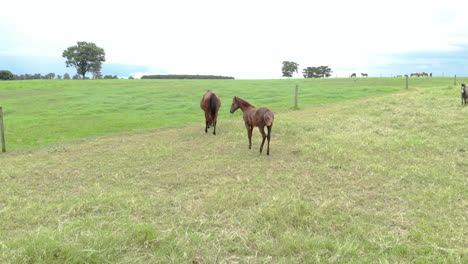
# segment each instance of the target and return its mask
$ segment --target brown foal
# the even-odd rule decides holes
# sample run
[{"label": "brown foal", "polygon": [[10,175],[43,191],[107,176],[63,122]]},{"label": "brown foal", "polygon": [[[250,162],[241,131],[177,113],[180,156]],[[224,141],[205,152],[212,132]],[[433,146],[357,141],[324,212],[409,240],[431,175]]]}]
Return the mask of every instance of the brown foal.
[{"label": "brown foal", "polygon": [[216,135],[216,128],[218,113],[221,103],[220,99],[218,95],[209,90],[203,95],[200,105],[203,110],[204,110],[206,123],[205,129],[205,133],[207,133],[210,126],[214,126],[213,135]]},{"label": "brown foal", "polygon": [[[243,113],[243,117],[248,134],[249,144],[249,148],[250,150],[252,145],[251,140],[253,127],[257,126],[263,138],[260,148],[260,153],[262,153],[263,147],[266,139],[268,140],[267,147],[267,155],[269,155],[269,147],[271,132],[272,127],[274,119],[274,113],[269,108],[265,107],[257,108],[248,102],[236,96],[233,98],[233,102],[231,106],[230,113],[234,113],[237,109],[241,109]],[[265,126],[267,127],[268,133],[267,135],[264,130]]]}]

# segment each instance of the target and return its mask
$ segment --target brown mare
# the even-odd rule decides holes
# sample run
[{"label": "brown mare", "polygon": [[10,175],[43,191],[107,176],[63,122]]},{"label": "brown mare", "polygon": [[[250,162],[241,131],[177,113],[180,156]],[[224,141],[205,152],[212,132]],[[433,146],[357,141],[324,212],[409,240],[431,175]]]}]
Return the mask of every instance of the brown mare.
[{"label": "brown mare", "polygon": [[204,110],[205,114],[206,125],[205,128],[205,133],[207,133],[210,126],[214,126],[213,135],[216,135],[216,128],[218,113],[221,103],[220,99],[218,95],[209,90],[203,95],[200,105],[203,110]]},{"label": "brown mare", "polygon": [[[272,127],[274,119],[274,115],[270,108],[265,107],[257,108],[248,102],[236,96],[233,98],[233,102],[229,113],[234,113],[237,109],[241,109],[243,113],[243,117],[248,134],[249,144],[249,148],[250,150],[252,145],[251,140],[253,127],[257,126],[263,138],[260,148],[260,153],[262,153],[263,147],[266,139],[268,140],[267,147],[267,155],[269,155],[269,147],[271,132]],[[265,125],[267,128],[268,134],[265,133],[264,129]]]}]

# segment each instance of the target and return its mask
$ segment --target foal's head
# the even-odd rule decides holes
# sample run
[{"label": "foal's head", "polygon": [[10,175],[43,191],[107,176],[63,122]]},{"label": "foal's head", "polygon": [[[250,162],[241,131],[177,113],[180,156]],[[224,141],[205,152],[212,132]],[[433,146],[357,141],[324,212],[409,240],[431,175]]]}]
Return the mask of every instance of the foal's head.
[{"label": "foal's head", "polygon": [[235,112],[236,110],[240,108],[240,104],[237,99],[239,97],[235,96],[233,99],[232,106],[231,104],[230,112],[231,114]]}]

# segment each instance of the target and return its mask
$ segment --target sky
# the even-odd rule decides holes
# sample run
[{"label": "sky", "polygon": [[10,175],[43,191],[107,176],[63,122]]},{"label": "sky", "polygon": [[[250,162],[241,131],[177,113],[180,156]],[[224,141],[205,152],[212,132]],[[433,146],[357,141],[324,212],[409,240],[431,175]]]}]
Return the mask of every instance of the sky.
[{"label": "sky", "polygon": [[92,42],[105,49],[106,57],[102,72],[123,77],[139,77],[144,74],[205,74],[231,76],[237,79],[281,79],[282,61],[293,61],[299,63],[299,72],[294,77],[302,77],[302,69],[312,66],[328,65],[333,71],[332,77],[345,77],[354,72],[359,73],[364,72],[375,77],[396,75],[422,71],[432,72],[434,76],[468,76],[468,0],[425,1],[397,0],[388,1],[370,0],[307,0],[269,1],[243,0],[230,1],[218,0],[165,0],[99,1],[95,0],[67,1],[50,0],[32,1],[15,0],[3,2],[0,14],[0,70],[11,70],[14,74],[35,73],[76,73],[75,68],[65,68],[65,59],[61,57],[62,51],[80,41]]}]

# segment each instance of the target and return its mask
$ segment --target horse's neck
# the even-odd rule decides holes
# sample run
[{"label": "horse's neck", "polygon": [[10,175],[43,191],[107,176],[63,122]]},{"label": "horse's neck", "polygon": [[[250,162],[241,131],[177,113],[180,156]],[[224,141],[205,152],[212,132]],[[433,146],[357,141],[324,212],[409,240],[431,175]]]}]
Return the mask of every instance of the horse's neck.
[{"label": "horse's neck", "polygon": [[248,102],[244,100],[239,100],[240,102],[240,107],[243,112],[244,112],[250,109],[255,109],[255,106],[254,106]]}]

